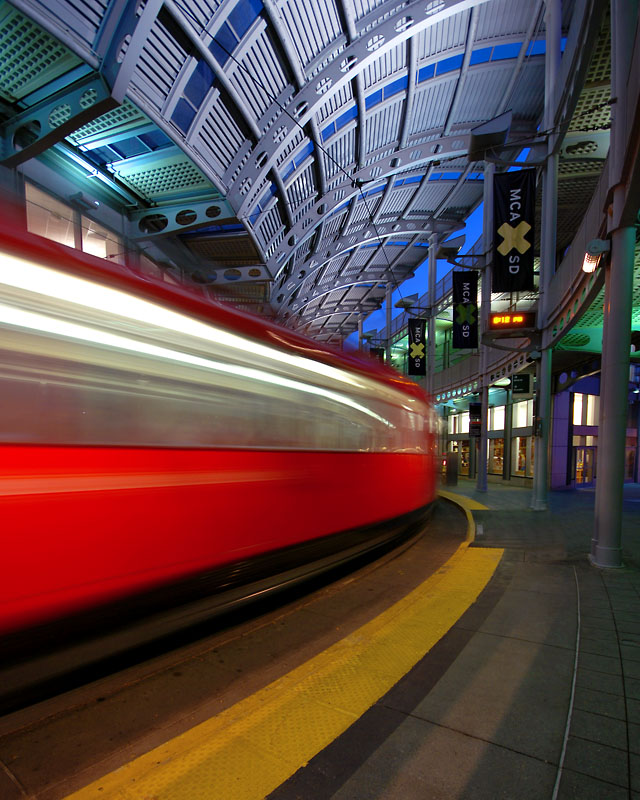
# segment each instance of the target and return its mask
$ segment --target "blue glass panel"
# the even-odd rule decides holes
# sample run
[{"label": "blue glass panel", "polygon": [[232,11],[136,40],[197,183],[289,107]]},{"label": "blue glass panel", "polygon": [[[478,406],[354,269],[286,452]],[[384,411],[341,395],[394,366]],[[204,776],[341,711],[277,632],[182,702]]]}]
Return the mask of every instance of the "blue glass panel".
[{"label": "blue glass panel", "polygon": [[429,180],[432,181],[436,181],[440,180],[442,176],[441,172],[436,173],[436,171],[429,176]]},{"label": "blue glass panel", "polygon": [[294,162],[296,167],[299,167],[305,160],[314,150],[314,146],[312,142],[308,142],[307,144],[300,153],[295,156]]},{"label": "blue glass panel", "polygon": [[188,102],[181,98],[178,102],[171,118],[172,122],[185,134],[186,134],[196,114],[195,110]]},{"label": "blue glass panel", "polygon": [[286,168],[284,172],[281,173],[281,177],[285,182],[295,171],[295,165],[291,161]]},{"label": "blue glass panel", "polygon": [[384,89],[384,97],[387,98],[392,96],[406,89],[408,81],[407,76],[404,76],[394,81],[388,85]]},{"label": "blue glass panel", "polygon": [[239,39],[244,36],[262,10],[262,3],[257,0],[240,0],[228,16],[228,20],[231,24]]},{"label": "blue glass panel", "polygon": [[528,56],[533,55],[544,55],[546,52],[546,40],[538,40],[540,41],[535,41],[529,44],[526,55]]},{"label": "blue glass panel", "polygon": [[324,128],[321,132],[322,141],[324,142],[329,138],[335,133],[335,126],[332,122],[331,124]]},{"label": "blue glass panel", "polygon": [[562,37],[561,39],[560,48],[562,53],[563,53],[566,47],[567,41],[567,37]]},{"label": "blue glass panel", "polygon": [[204,61],[200,61],[190,78],[185,88],[184,94],[196,107],[200,106],[214,82],[214,75],[208,64]]},{"label": "blue glass panel", "polygon": [[258,210],[251,215],[250,214],[249,221],[252,226],[256,224],[259,218],[260,214],[259,210]]},{"label": "blue glass panel", "polygon": [[365,104],[366,110],[376,105],[382,101],[382,89],[372,93],[365,98]]},{"label": "blue glass panel", "polygon": [[461,176],[462,173],[458,172],[448,172],[446,173],[442,173],[442,175],[441,179],[444,180],[458,180]]},{"label": "blue glass panel", "polygon": [[404,180],[402,179],[395,181],[393,185],[395,187],[393,188],[398,187],[404,184]]},{"label": "blue glass panel", "polygon": [[357,117],[358,112],[357,105],[353,105],[336,120],[336,130],[339,130],[343,127],[349,122]]},{"label": "blue glass panel", "polygon": [[405,179],[404,182],[406,184],[410,184],[419,183],[422,179],[423,176],[413,176]]},{"label": "blue glass panel", "polygon": [[491,57],[492,47],[487,47],[485,48],[480,48],[472,51],[470,62],[470,66],[477,65],[475,64],[485,63],[489,61]]},{"label": "blue glass panel", "polygon": [[237,38],[231,29],[229,25],[225,22],[217,32],[209,48],[220,64],[224,65],[235,48],[238,42]]},{"label": "blue glass panel", "polygon": [[117,160],[117,154],[108,146],[98,148],[94,149],[84,155],[90,156],[92,162],[100,164],[105,164]]},{"label": "blue glass panel", "polygon": [[421,68],[418,72],[418,84],[426,80],[433,78],[435,73],[435,64],[431,64]]},{"label": "blue glass panel", "polygon": [[140,141],[136,136],[128,139],[122,140],[112,144],[109,146],[122,158],[128,158],[149,152],[149,150],[142,141]]},{"label": "blue glass panel", "polygon": [[172,143],[168,137],[160,130],[156,130],[146,134],[142,134],[138,137],[153,151],[171,145]]},{"label": "blue glass panel", "polygon": [[492,61],[503,60],[517,58],[521,48],[521,43],[510,43],[508,44],[498,45],[493,48]]},{"label": "blue glass panel", "polygon": [[459,54],[442,60],[437,63],[437,74],[439,75],[459,69],[462,65],[463,55]]}]

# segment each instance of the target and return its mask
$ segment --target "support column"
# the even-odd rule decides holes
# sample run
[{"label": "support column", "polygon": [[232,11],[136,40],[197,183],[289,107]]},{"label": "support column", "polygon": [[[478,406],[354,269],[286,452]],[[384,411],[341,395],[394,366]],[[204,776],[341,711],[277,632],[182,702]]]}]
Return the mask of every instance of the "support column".
[{"label": "support column", "polygon": [[[491,251],[493,244],[492,230],[493,224],[493,183],[495,171],[495,164],[485,162],[484,171],[483,204],[483,246],[485,262],[481,280],[481,299],[479,324],[481,337],[487,331],[491,302]],[[480,339],[480,384],[481,422],[479,444],[476,487],[477,491],[487,492],[488,409],[488,347]],[[470,450],[475,447],[475,439],[470,436]]]},{"label": "support column", "polygon": [[437,260],[438,238],[437,234],[432,234],[429,239],[428,262],[428,303],[429,309],[427,343],[427,392],[431,398],[434,393],[435,359],[436,351],[436,314],[435,301]]},{"label": "support column", "polygon": [[363,350],[363,316],[361,312],[358,316],[358,349],[361,353]]},{"label": "support column", "polygon": [[[607,385],[605,397],[601,401],[596,488],[595,539],[592,543],[591,561],[596,565],[603,567],[622,567],[621,535],[628,395],[630,341],[635,243],[635,227],[624,227],[612,233],[612,256],[609,271],[608,291],[605,295],[604,308],[604,326],[607,332],[605,348],[601,357],[606,366]],[[624,193],[624,187],[619,187],[615,193]]]},{"label": "support column", "polygon": [[[634,28],[629,23],[629,3],[622,0],[611,0],[612,97],[616,100],[611,106],[611,144],[609,158],[609,183],[613,193],[612,214],[610,218],[611,254],[610,264],[606,266],[600,401],[595,508],[591,556],[592,564],[603,567],[618,567],[622,565],[621,532],[628,395],[630,339],[635,241],[635,227],[627,222],[621,222],[627,200],[624,169],[626,140],[626,118],[630,110],[627,103],[627,88],[634,42]],[[637,219],[637,209],[633,209],[633,219]]]},{"label": "support column", "polygon": [[[551,418],[552,349],[543,350],[536,369],[536,416],[534,420],[535,454],[531,506],[533,510],[542,511],[547,510],[549,474],[549,450]],[[555,151],[556,136],[549,132],[547,161],[543,174],[541,249],[537,326],[540,331],[546,326],[549,285],[555,271],[556,249],[558,155]],[[547,0],[545,15],[547,35],[545,67],[545,107],[544,122],[545,130],[552,132],[554,125],[555,94],[561,54],[561,8],[559,0]]]},{"label": "support column", "polygon": [[392,312],[391,302],[392,296],[392,286],[390,282],[386,284],[386,325],[387,337],[386,342],[385,363],[389,366],[391,366],[391,334]]}]

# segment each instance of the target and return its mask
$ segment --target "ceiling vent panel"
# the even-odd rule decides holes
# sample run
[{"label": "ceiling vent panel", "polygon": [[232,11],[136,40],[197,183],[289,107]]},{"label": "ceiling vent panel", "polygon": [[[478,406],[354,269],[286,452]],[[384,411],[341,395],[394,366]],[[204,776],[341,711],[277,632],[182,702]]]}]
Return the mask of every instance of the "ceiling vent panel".
[{"label": "ceiling vent panel", "polygon": [[215,190],[213,186],[194,164],[180,152],[173,155],[151,161],[147,158],[137,159],[133,158],[111,165],[118,178],[140,196],[150,202],[161,202],[183,197],[188,194],[200,195],[209,194]]},{"label": "ceiling vent panel", "polygon": [[401,71],[406,70],[406,43],[404,42],[386,52],[369,66],[363,70],[364,86],[366,91],[379,82],[387,79]]},{"label": "ceiling vent panel", "polygon": [[241,58],[239,53],[235,53],[235,59],[241,63],[231,62],[233,72],[229,74],[231,82],[244,102],[247,109],[258,119],[265,113],[272,102],[273,97],[279,95],[287,85],[286,78],[264,29],[257,33],[250,46],[245,47]]},{"label": "ceiling vent panel", "polygon": [[5,3],[0,9],[0,52],[2,56],[0,63],[0,96],[5,100],[12,103],[26,96],[64,74],[82,62],[64,46],[24,16]]},{"label": "ceiling vent panel", "polygon": [[210,104],[210,110],[203,122],[199,131],[199,135],[193,139],[192,144],[195,150],[203,156],[206,161],[214,160],[219,166],[219,172],[224,172],[230,165],[245,141],[244,136],[226,107],[219,99]]},{"label": "ceiling vent panel", "polygon": [[436,24],[429,27],[418,35],[418,60],[421,61],[452,49],[464,47],[468,30],[469,12],[465,11],[449,17]]},{"label": "ceiling vent panel", "polygon": [[324,159],[326,175],[328,180],[338,175],[341,181],[345,176],[343,172],[355,163],[355,148],[356,142],[354,130],[349,130],[337,138],[327,147],[325,147],[326,152],[323,157]]},{"label": "ceiling vent panel", "polygon": [[142,50],[132,78],[131,87],[138,92],[145,103],[150,103],[160,112],[165,102],[170,93],[180,71],[183,67],[188,57],[187,53],[165,27],[157,19],[149,33]]},{"label": "ceiling vent panel", "polygon": [[511,0],[491,0],[493,2],[480,4],[477,10],[478,15],[478,22],[476,34],[476,41],[494,40],[501,37],[525,34],[531,22],[532,11],[535,6],[531,3],[515,3]]},{"label": "ceiling vent panel", "polygon": [[423,132],[444,128],[448,111],[450,106],[457,81],[457,75],[448,79],[430,83],[423,89],[416,89],[410,132],[410,136]]},{"label": "ceiling vent panel", "polygon": [[400,216],[408,203],[415,193],[418,184],[410,188],[400,188],[392,191],[386,199],[380,211],[381,216],[390,216],[388,215]]},{"label": "ceiling vent panel", "polygon": [[280,5],[280,10],[301,64],[304,68],[319,55],[327,46],[342,34],[342,28],[336,5],[332,0],[291,0]]},{"label": "ceiling vent panel", "polygon": [[365,147],[367,154],[392,142],[396,142],[399,138],[403,115],[404,99],[401,99],[388,106],[382,107],[376,114],[370,114],[366,120]]},{"label": "ceiling vent panel", "polygon": [[326,101],[320,107],[316,115],[316,121],[320,124],[337,112],[343,113],[349,107],[353,104],[353,93],[351,83],[347,83],[336,92],[331,94]]},{"label": "ceiling vent panel", "polygon": [[456,117],[451,121],[453,125],[483,121],[496,115],[505,102],[505,93],[513,73],[513,65],[498,66],[494,65],[488,69],[470,70],[465,83],[462,101],[458,104]]}]

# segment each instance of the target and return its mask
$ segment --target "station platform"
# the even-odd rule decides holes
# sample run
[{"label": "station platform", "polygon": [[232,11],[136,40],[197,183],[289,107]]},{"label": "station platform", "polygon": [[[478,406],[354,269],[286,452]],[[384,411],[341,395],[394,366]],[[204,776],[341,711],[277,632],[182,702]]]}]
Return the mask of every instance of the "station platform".
[{"label": "station platform", "polygon": [[[548,512],[530,511],[530,490],[491,483],[486,493],[477,493],[474,482],[460,479],[455,487],[443,487],[439,507],[423,540],[390,561],[405,587],[387,586],[378,567],[366,572],[357,595],[350,599],[343,591],[324,597],[323,646],[309,657],[278,615],[273,621],[289,644],[284,670],[265,674],[254,687],[258,658],[253,641],[242,635],[235,662],[219,666],[229,676],[241,662],[249,677],[245,692],[225,707],[217,699],[193,713],[185,713],[185,689],[176,690],[187,670],[170,664],[163,679],[158,668],[135,702],[119,688],[110,695],[104,685],[74,701],[77,713],[65,721],[55,709],[47,711],[46,725],[34,715],[30,738],[19,732],[0,746],[0,760],[9,797],[43,800],[259,800],[472,800],[561,798],[640,799],[640,485],[625,486],[623,547],[626,566],[618,570],[597,570],[588,561],[595,494],[590,489],[550,494]],[[204,656],[198,655],[190,665],[199,692],[214,677]],[[296,629],[320,626],[320,608],[306,603]],[[373,593],[381,600],[376,616],[363,622],[358,615]],[[260,639],[267,663],[271,657],[274,627],[263,627]],[[87,767],[80,770],[80,751],[104,746],[108,740],[114,749],[85,759]],[[43,780],[42,773],[56,771],[45,755],[58,760],[59,778]],[[427,580],[416,579],[429,559]],[[210,658],[222,662],[223,651],[215,648]],[[135,734],[127,744],[123,731],[128,725]]]},{"label": "station platform", "polygon": [[626,566],[617,570],[594,569],[588,562],[595,495],[592,489],[550,493],[547,512],[530,511],[531,490],[491,483],[486,493],[477,492],[473,481],[462,479],[442,495],[464,506],[469,500],[476,530],[472,547],[505,549],[492,580],[477,600],[421,662],[342,737],[269,797],[273,800],[313,798],[413,800],[419,798],[480,800],[492,798],[564,798],[612,800],[640,797],[640,484],[625,486],[623,552]]}]

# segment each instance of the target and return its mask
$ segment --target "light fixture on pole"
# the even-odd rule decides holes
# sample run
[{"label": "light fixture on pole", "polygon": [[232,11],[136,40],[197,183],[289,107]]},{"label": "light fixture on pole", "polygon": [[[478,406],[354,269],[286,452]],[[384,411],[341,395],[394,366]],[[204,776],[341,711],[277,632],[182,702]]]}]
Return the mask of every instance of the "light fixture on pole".
[{"label": "light fixture on pole", "polygon": [[601,256],[605,253],[610,252],[610,241],[601,239],[592,239],[587,245],[583,260],[582,269],[585,273],[590,273],[594,272],[598,265]]}]

